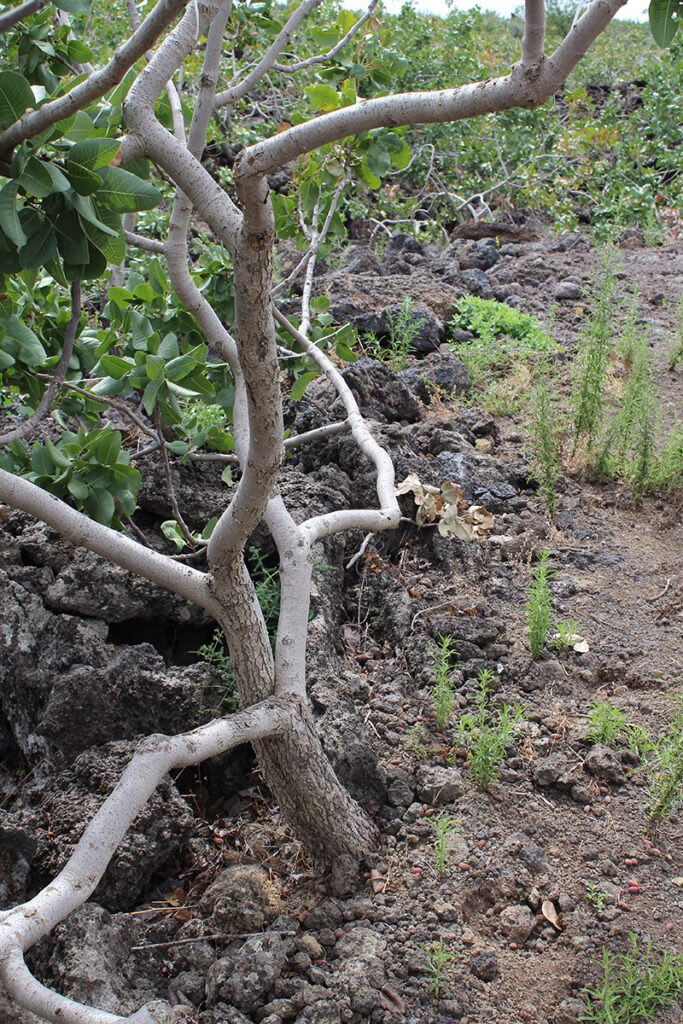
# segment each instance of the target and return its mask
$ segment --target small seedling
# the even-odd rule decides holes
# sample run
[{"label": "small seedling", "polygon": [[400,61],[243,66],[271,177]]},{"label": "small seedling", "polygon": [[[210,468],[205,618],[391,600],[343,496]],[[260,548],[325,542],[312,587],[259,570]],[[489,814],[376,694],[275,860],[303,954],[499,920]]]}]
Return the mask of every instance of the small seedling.
[{"label": "small seedling", "polygon": [[612,345],[614,311],[616,295],[616,279],[613,267],[614,257],[611,251],[607,250],[602,254],[600,283],[591,299],[591,315],[580,338],[578,355],[575,366],[572,398],[575,444],[584,437],[590,446],[596,437],[603,417],[603,409],[609,366],[609,356]]},{"label": "small seedling", "polygon": [[551,640],[551,644],[554,649],[561,653],[566,653],[573,645],[580,632],[580,627],[576,620],[571,620],[567,622],[556,623],[556,633]]},{"label": "small seedling", "polygon": [[504,705],[502,710],[494,714],[489,705],[490,686],[494,675],[488,670],[480,670],[479,675],[479,692],[476,711],[461,718],[459,725],[459,742],[468,749],[468,757],[473,779],[484,789],[498,777],[500,766],[505,757],[511,736],[524,716],[524,710],[518,705],[512,706]]},{"label": "small seedling", "polygon": [[647,766],[653,773],[647,809],[650,833],[683,802],[683,703],[666,732],[656,744],[646,757]]},{"label": "small seedling", "polygon": [[450,965],[456,958],[455,954],[448,953],[441,937],[439,941],[423,948],[428,958],[427,970],[430,975],[429,990],[433,997],[439,999],[444,990],[447,982]]},{"label": "small seedling", "polygon": [[194,653],[217,669],[218,677],[217,689],[220,695],[222,708],[226,708],[231,711],[239,711],[239,701],[235,692],[236,684],[235,674],[228,654],[225,649],[225,641],[221,629],[216,629],[213,634],[211,642],[200,646]]},{"label": "small seedling", "polygon": [[590,883],[586,885],[586,896],[588,900],[593,906],[598,914],[601,915],[606,908],[607,901],[609,897],[608,894],[600,890],[597,885]]},{"label": "small seedling", "polygon": [[540,562],[533,574],[533,580],[526,607],[530,650],[534,658],[540,657],[543,652],[551,617],[549,581],[553,573],[548,564],[550,553],[544,549],[541,554]]},{"label": "small seedling", "polygon": [[423,732],[423,726],[417,721],[410,729],[408,733],[408,748],[413,755],[418,760],[423,760],[426,756],[426,749],[422,742]]},{"label": "small seedling", "polygon": [[561,429],[557,410],[554,406],[552,382],[547,362],[541,365],[532,400],[530,425],[532,468],[532,475],[539,485],[539,489],[550,515],[554,514],[557,497],[557,480],[560,469],[560,449]]},{"label": "small seedling", "polygon": [[410,358],[414,341],[420,331],[420,326],[414,315],[414,301],[406,295],[397,311],[390,311],[387,316],[387,323],[389,331],[388,339],[383,342],[374,332],[368,332],[365,336],[365,345],[375,359],[389,364],[393,370],[399,371],[405,368]]},{"label": "small seedling", "polygon": [[602,984],[594,990],[584,990],[586,1008],[580,1020],[589,1024],[634,1024],[646,1021],[657,1021],[656,1014],[661,1008],[675,1004],[683,991],[683,957],[673,952],[655,950],[650,939],[644,949],[639,947],[636,936],[630,933],[631,949],[625,954],[614,954],[604,948],[602,957],[603,977]]},{"label": "small seedling", "polygon": [[435,833],[434,843],[435,861],[438,874],[442,875],[447,868],[449,863],[449,858],[448,839],[458,829],[458,824],[457,820],[445,812],[442,812],[430,821]]},{"label": "small seedling", "polygon": [[591,709],[587,717],[589,725],[587,739],[593,743],[614,747],[618,745],[620,738],[624,737],[628,728],[627,716],[621,709],[614,707],[607,702],[592,702]]},{"label": "small seedling", "polygon": [[454,695],[450,680],[450,657],[454,652],[457,645],[457,640],[450,636],[439,635],[439,644],[431,649],[430,655],[436,666],[436,681],[432,693],[432,699],[435,712],[437,728],[442,731],[448,722],[452,709]]}]

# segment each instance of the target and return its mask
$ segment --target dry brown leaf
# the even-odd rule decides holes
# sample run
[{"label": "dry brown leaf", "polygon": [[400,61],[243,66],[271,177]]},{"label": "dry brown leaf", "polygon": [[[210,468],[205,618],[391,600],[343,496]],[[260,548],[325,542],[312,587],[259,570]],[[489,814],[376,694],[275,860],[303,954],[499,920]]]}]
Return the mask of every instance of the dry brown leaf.
[{"label": "dry brown leaf", "polygon": [[371,869],[370,874],[370,882],[374,893],[383,893],[387,883],[387,878],[375,869]]},{"label": "dry brown leaf", "polygon": [[683,877],[672,878],[672,884],[673,884],[681,888],[683,888]]},{"label": "dry brown leaf", "polygon": [[382,1007],[389,1012],[404,1014],[406,1010],[406,1005],[402,997],[386,984],[380,991]]},{"label": "dry brown leaf", "polygon": [[541,910],[544,918],[549,921],[558,932],[562,930],[559,921],[556,909],[552,901],[546,899],[542,904]]},{"label": "dry brown leaf", "polygon": [[11,514],[10,508],[5,505],[0,505],[0,522],[4,523],[9,522]]}]

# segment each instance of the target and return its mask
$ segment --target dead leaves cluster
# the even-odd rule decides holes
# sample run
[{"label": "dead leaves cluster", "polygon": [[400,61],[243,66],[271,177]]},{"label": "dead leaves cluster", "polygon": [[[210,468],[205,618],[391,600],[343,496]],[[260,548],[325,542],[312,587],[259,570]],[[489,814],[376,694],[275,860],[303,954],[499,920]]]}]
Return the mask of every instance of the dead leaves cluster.
[{"label": "dead leaves cluster", "polygon": [[495,527],[494,517],[483,505],[466,505],[460,488],[453,481],[446,480],[438,487],[422,483],[416,474],[411,473],[395,489],[396,496],[412,492],[417,506],[416,521],[419,526],[436,522],[439,533],[445,537],[450,536],[465,541],[487,537]]}]

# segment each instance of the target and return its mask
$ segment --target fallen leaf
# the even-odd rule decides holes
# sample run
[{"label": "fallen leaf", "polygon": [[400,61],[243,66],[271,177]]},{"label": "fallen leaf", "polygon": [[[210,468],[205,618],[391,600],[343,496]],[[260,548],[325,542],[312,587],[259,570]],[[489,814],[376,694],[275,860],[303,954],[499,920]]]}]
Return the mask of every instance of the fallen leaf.
[{"label": "fallen leaf", "polygon": [[683,877],[679,877],[671,879],[672,884],[673,884],[681,888],[683,888]]},{"label": "fallen leaf", "polygon": [[9,522],[11,514],[10,508],[4,505],[0,505],[0,522],[4,523]]},{"label": "fallen leaf", "polygon": [[544,918],[549,921],[558,932],[562,930],[559,921],[556,909],[552,901],[546,899],[542,904],[541,910]]},{"label": "fallen leaf", "polygon": [[384,892],[388,879],[375,869],[370,870],[370,880],[373,892],[375,894]]},{"label": "fallen leaf", "polygon": [[394,1013],[405,1013],[406,1009],[406,1004],[399,994],[394,991],[390,986],[386,985],[380,991],[382,1006],[385,1010]]}]

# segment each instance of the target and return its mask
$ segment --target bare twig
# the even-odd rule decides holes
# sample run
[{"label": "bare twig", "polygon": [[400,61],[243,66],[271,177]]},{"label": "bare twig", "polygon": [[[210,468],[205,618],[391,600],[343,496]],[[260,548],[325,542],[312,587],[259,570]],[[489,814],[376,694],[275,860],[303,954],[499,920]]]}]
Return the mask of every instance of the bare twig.
[{"label": "bare twig", "polygon": [[18,22],[43,8],[50,0],[26,0],[26,2],[12,9],[5,12],[0,15],[0,32],[6,32],[15,26]]},{"label": "bare twig", "polygon": [[671,584],[671,579],[667,578],[666,584],[662,591],[653,597],[651,598],[646,598],[647,603],[653,603],[658,600],[666,594],[670,588]]},{"label": "bare twig", "polygon": [[292,72],[301,70],[316,64],[321,63],[336,56],[369,20],[377,6],[378,0],[373,0],[365,13],[349,30],[344,37],[340,40],[328,52],[307,58],[292,64],[277,64],[273,65],[273,70],[281,72]]}]

